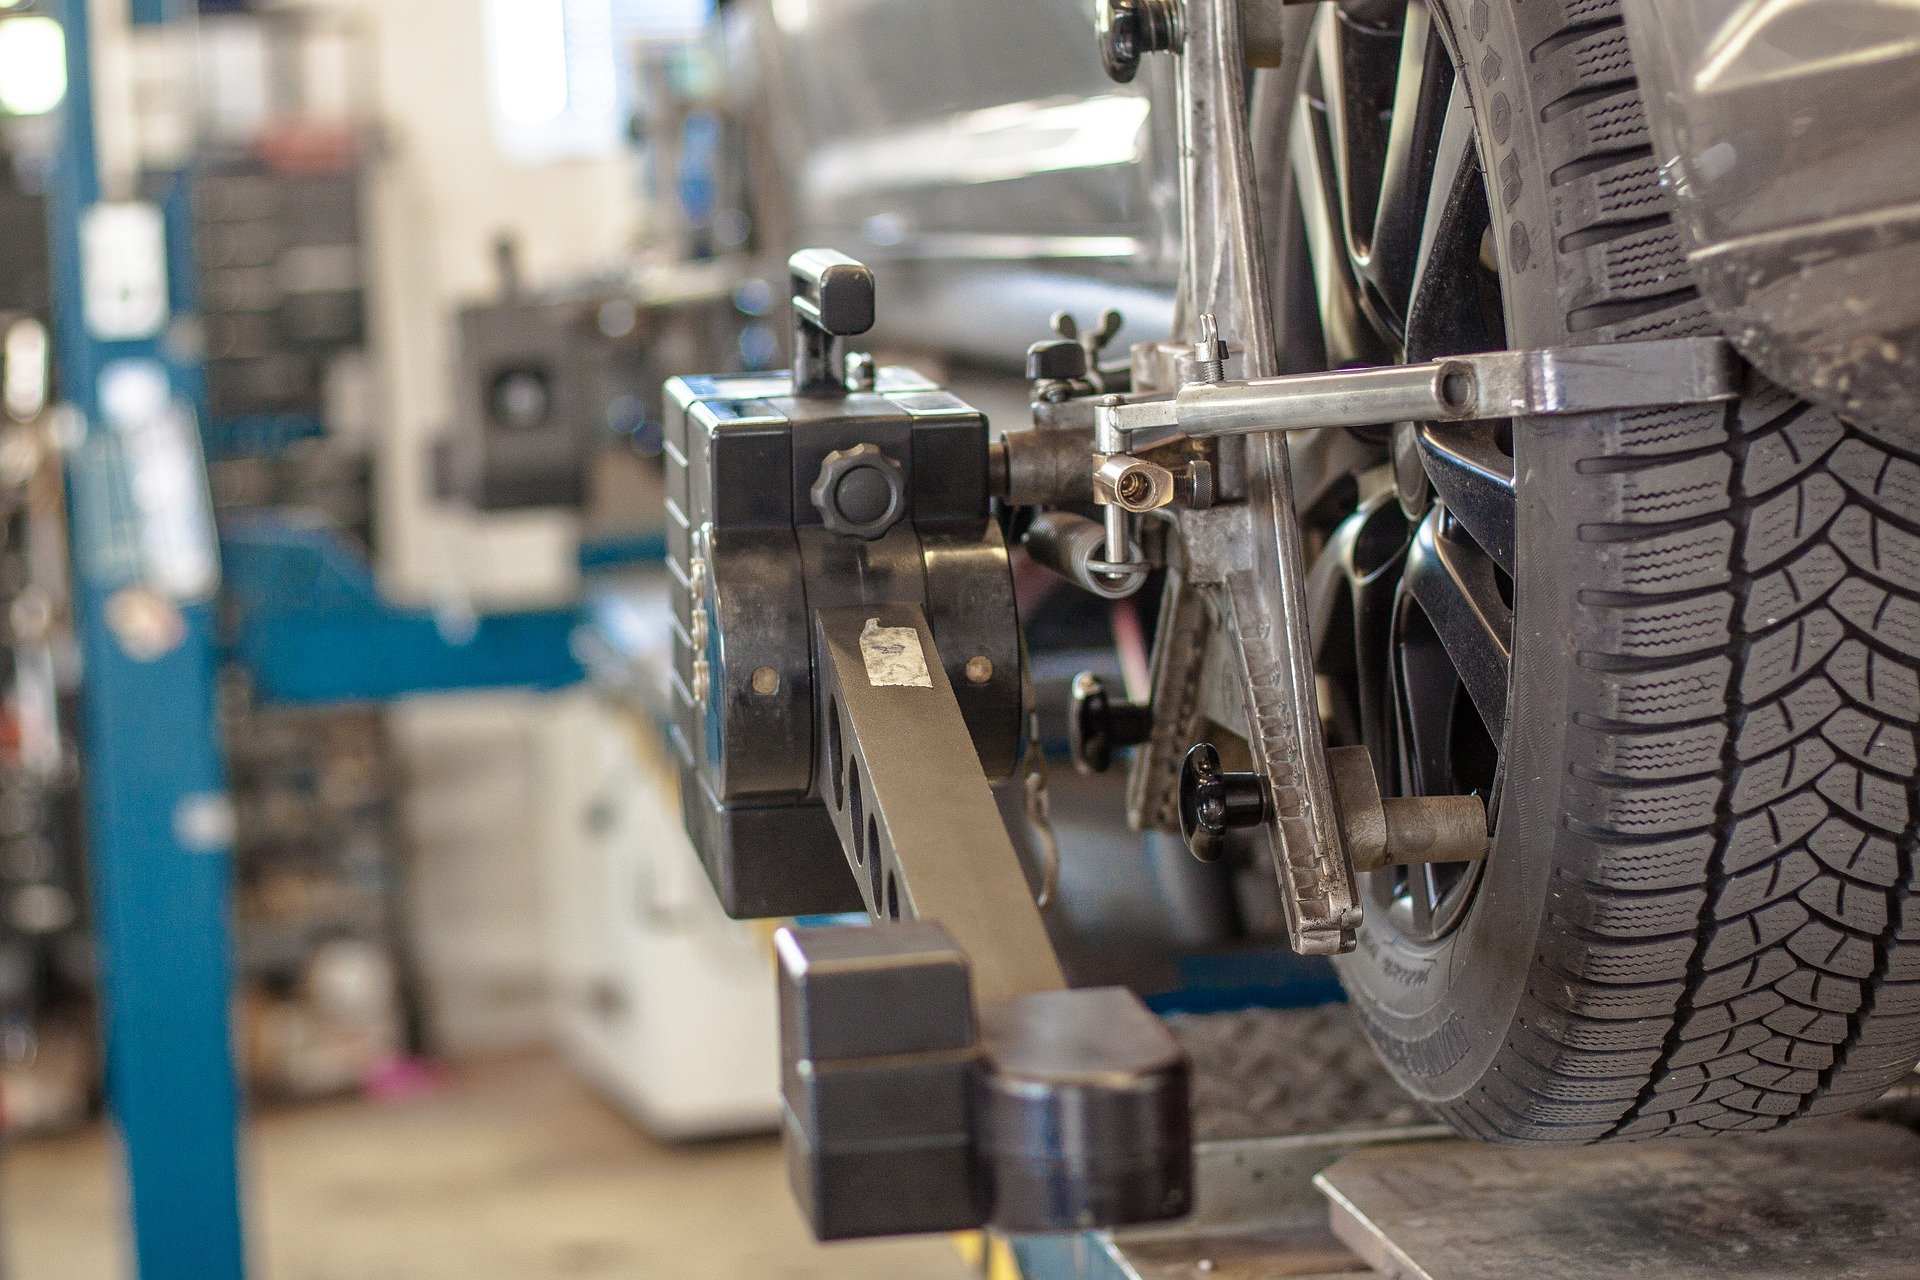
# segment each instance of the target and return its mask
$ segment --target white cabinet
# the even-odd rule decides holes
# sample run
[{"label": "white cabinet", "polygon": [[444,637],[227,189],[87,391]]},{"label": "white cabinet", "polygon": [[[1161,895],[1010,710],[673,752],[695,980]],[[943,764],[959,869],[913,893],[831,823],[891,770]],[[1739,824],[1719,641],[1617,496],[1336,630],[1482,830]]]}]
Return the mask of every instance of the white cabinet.
[{"label": "white cabinet", "polygon": [[694,1138],[773,1128],[779,1118],[777,1017],[770,926],[726,919],[682,829],[676,780],[666,745],[650,722],[595,698],[570,698],[548,727],[551,749],[540,753],[551,772],[540,790],[556,837],[548,842],[546,895],[551,987],[560,1046],[572,1064],[652,1133],[669,1138]]}]

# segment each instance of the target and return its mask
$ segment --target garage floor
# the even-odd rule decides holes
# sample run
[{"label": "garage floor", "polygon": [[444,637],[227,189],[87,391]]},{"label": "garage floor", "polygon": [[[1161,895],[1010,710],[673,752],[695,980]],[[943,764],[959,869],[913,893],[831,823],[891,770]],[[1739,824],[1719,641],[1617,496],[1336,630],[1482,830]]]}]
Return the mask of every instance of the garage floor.
[{"label": "garage floor", "polygon": [[[962,1280],[968,1273],[947,1240],[821,1248],[812,1244],[789,1200],[778,1144],[755,1140],[674,1149],[650,1142],[547,1058],[528,1058],[464,1068],[446,1088],[418,1101],[390,1104],[352,1102],[268,1114],[256,1126],[251,1149],[257,1270],[269,1280],[526,1280],[672,1276],[681,1280]],[[97,1133],[21,1146],[7,1155],[0,1177],[14,1275],[40,1280],[120,1280],[120,1219],[106,1136]]]}]

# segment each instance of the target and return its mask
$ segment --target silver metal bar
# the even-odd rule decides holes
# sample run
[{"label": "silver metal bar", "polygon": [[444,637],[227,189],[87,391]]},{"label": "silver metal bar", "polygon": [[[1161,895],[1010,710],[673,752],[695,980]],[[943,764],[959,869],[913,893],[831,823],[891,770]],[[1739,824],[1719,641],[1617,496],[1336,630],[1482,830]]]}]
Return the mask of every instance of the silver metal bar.
[{"label": "silver metal bar", "polygon": [[1744,368],[1730,343],[1716,336],[1599,344],[1465,357],[1445,364],[1466,363],[1475,372],[1474,406],[1468,416],[1481,419],[1517,416],[1557,416],[1727,401],[1738,398],[1744,387]]},{"label": "silver metal bar", "polygon": [[[1321,734],[1304,587],[1306,572],[1288,455],[1279,437],[1256,434],[1243,445],[1223,439],[1217,449],[1221,494],[1246,500],[1176,515],[1188,583],[1213,594],[1243,682],[1253,767],[1266,783],[1274,817],[1267,834],[1293,949],[1304,954],[1336,954],[1353,948],[1362,913],[1345,851]],[[1186,0],[1181,65],[1183,208],[1186,248],[1178,319],[1181,336],[1199,337],[1199,316],[1212,314],[1248,377],[1259,379],[1276,373],[1276,348],[1248,120],[1244,17],[1241,0]],[[1191,709],[1175,689],[1155,685],[1156,716],[1179,719]],[[1167,738],[1158,730],[1141,767],[1163,779],[1160,744]]]},{"label": "silver metal bar", "polygon": [[[1130,553],[1131,535],[1126,511],[1115,502],[1103,506],[1102,512],[1106,535],[1103,556],[1107,562],[1117,564],[1127,562]],[[1125,448],[1125,439],[1110,423],[1097,419],[1094,434],[1095,450],[1101,454],[1121,453]]]},{"label": "silver metal bar", "polygon": [[1128,449],[1144,448],[1177,437],[1206,438],[1345,427],[1384,426],[1407,421],[1472,421],[1510,417],[1561,416],[1732,400],[1741,394],[1743,370],[1730,344],[1721,337],[1660,340],[1466,355],[1435,362],[1186,386],[1173,401],[1106,402],[1096,409],[1097,431],[1126,440]]}]

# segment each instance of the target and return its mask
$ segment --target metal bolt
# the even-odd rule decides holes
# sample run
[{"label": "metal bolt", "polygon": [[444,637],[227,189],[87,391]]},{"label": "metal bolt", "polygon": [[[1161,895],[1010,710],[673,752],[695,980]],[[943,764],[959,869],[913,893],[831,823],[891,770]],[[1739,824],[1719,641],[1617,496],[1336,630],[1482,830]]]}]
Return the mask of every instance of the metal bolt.
[{"label": "metal bolt", "polygon": [[1110,78],[1119,83],[1130,83],[1138,72],[1141,58],[1149,53],[1177,50],[1182,42],[1181,9],[1178,0],[1099,0],[1096,12],[1096,25],[1102,62]]},{"label": "metal bolt", "polygon": [[707,705],[711,690],[711,670],[709,662],[703,657],[696,657],[692,669],[692,687],[690,691],[696,706],[704,709]]},{"label": "metal bolt", "polygon": [[993,662],[984,655],[971,657],[966,664],[965,671],[968,680],[975,685],[984,685],[990,682],[993,677],[995,669]]},{"label": "metal bolt", "polygon": [[1033,344],[1027,353],[1027,377],[1032,382],[1055,382],[1085,379],[1089,369],[1085,349],[1079,341],[1065,337]]},{"label": "metal bolt", "polygon": [[1088,775],[1103,773],[1111,766],[1114,752],[1142,744],[1152,736],[1153,720],[1151,707],[1113,700],[1102,679],[1090,672],[1081,672],[1073,679],[1068,710],[1068,733],[1070,754],[1078,771]]},{"label": "metal bolt", "polygon": [[844,359],[845,383],[848,391],[873,391],[877,383],[877,368],[873,354],[862,352],[849,352]]},{"label": "metal bolt", "polygon": [[1211,314],[1201,314],[1197,320],[1199,337],[1194,347],[1194,379],[1203,383],[1218,383],[1224,381],[1228,350],[1226,344],[1219,336],[1216,318]]},{"label": "metal bolt", "polygon": [[770,666],[762,666],[754,670],[751,677],[751,686],[754,693],[762,697],[773,697],[780,689],[780,677],[778,672]]}]

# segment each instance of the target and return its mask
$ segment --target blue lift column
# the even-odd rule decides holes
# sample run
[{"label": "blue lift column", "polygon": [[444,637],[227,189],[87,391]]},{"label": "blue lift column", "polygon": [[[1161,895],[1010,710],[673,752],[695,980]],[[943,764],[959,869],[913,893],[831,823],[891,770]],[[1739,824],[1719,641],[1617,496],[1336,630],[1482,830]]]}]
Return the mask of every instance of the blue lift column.
[{"label": "blue lift column", "polygon": [[[103,200],[96,130],[90,17],[86,0],[53,0],[66,34],[69,88],[49,208],[56,295],[57,357],[63,395],[80,419],[68,452],[77,629],[84,663],[82,748],[110,1106],[124,1145],[134,1258],[140,1280],[240,1280],[244,1273],[238,1146],[239,1094],[229,1018],[233,979],[231,818],[218,725],[214,603],[218,566],[193,402],[203,384],[193,341],[183,341],[167,276],[184,277],[185,201]],[[169,17],[155,0],[121,0],[135,21]]]}]

